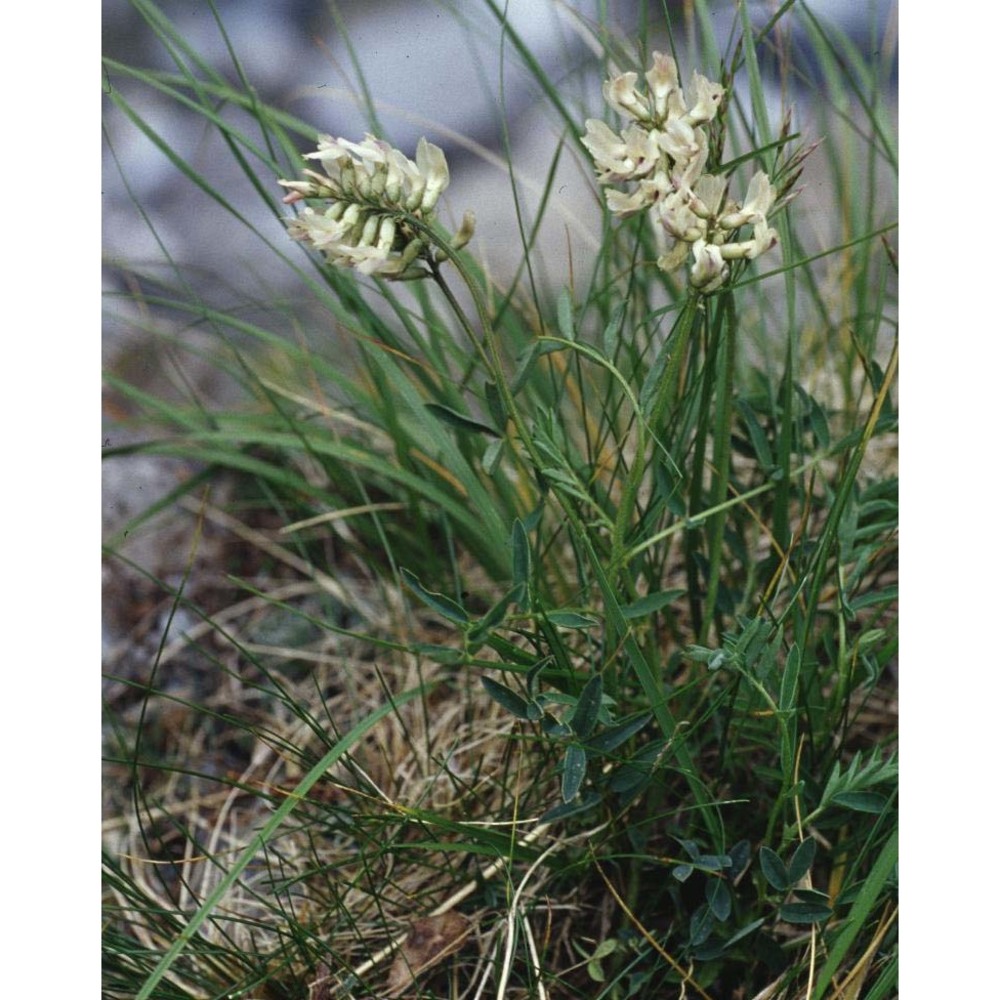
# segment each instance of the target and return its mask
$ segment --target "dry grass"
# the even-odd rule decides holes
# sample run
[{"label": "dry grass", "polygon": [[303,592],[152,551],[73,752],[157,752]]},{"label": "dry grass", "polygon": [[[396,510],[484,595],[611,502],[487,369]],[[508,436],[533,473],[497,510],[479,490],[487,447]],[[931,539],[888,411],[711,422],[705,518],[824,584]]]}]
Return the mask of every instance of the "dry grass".
[{"label": "dry grass", "polygon": [[[482,689],[451,668],[321,628],[334,589],[343,619],[377,637],[416,639],[425,625],[384,602],[381,587],[357,577],[294,579],[292,572],[251,575],[255,596],[240,595],[223,572],[233,533],[240,535],[244,566],[276,557],[282,537],[209,510],[216,567],[202,559],[186,585],[184,607],[204,602],[218,610],[159,644],[172,604],[166,597],[155,603],[148,593],[132,606],[134,630],[108,652],[106,695],[109,755],[105,776],[104,848],[120,871],[105,900],[122,930],[150,951],[164,951],[179,930],[176,921],[151,922],[149,910],[191,914],[218,884],[227,862],[244,850],[277,804],[338,736],[395,692],[426,684],[429,693],[386,718],[320,782],[226,896],[202,931],[202,949],[283,955],[292,937],[309,941],[305,950],[335,955],[338,967],[324,977],[323,964],[293,959],[300,977],[310,978],[316,996],[349,969],[368,969],[367,982],[386,975],[393,950],[420,919],[468,906],[471,935],[457,959],[475,980],[514,921],[526,928],[525,901],[543,898],[547,876],[544,863],[534,865],[524,883],[490,843],[469,841],[470,828],[497,833],[503,839],[555,850],[561,841],[537,819],[558,797],[559,779],[550,761],[548,779],[539,780],[540,747]],[[542,906],[543,951],[566,952],[581,905],[571,895]],[[109,570],[105,599],[123,618],[135,593],[135,577],[119,565]],[[179,523],[198,524],[192,512],[176,511],[161,530],[175,538]],[[221,960],[215,975],[237,979],[240,970]],[[140,666],[158,663],[148,694]],[[196,986],[175,969],[174,981],[198,995]],[[130,758],[137,742],[140,765],[134,769]]]}]

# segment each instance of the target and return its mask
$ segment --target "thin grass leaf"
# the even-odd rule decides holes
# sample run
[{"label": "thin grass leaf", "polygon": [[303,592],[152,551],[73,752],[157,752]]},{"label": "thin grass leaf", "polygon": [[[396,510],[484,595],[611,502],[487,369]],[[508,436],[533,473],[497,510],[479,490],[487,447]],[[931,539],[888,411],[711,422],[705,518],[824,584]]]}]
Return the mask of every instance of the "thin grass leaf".
[{"label": "thin grass leaf", "polygon": [[286,819],[303,801],[312,787],[327,771],[382,719],[414,698],[428,693],[425,685],[403,693],[367,716],[338,741],[302,779],[291,794],[276,808],[273,815],[255,836],[250,846],[234,861],[216,887],[207,897],[147,978],[136,996],[136,1000],[149,1000],[157,986],[197,933],[199,929],[261,849],[265,849]]},{"label": "thin grass leaf", "polygon": [[830,949],[828,957],[817,976],[814,990],[815,1000],[821,1000],[850,949],[861,932],[869,915],[876,905],[886,883],[895,869],[898,859],[898,831],[894,830],[882,848],[860,892],[849,910],[844,924]]},{"label": "thin grass leaf", "polygon": [[475,433],[483,434],[496,438],[500,437],[499,433],[492,427],[462,414],[457,411],[438,403],[430,402],[424,404],[425,409],[441,420],[445,424],[463,430]]},{"label": "thin grass leaf", "polygon": [[557,323],[560,334],[567,342],[576,340],[573,316],[573,304],[569,289],[564,287],[560,292],[557,299]]}]

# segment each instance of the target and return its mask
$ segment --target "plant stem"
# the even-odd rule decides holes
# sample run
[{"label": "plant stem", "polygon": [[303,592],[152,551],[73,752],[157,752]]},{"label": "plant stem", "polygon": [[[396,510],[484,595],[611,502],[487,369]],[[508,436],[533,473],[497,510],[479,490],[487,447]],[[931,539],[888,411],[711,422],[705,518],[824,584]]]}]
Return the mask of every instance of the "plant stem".
[{"label": "plant stem", "polygon": [[[710,506],[716,507],[725,501],[729,484],[736,340],[737,320],[731,290],[721,295],[720,314],[722,329],[719,345],[716,381],[719,388],[715,404],[715,421],[713,429],[713,483]],[[715,613],[721,570],[722,551],[727,513],[723,510],[713,515],[706,528],[709,538],[709,551],[708,555],[709,573],[700,640],[703,645],[707,643]]]}]

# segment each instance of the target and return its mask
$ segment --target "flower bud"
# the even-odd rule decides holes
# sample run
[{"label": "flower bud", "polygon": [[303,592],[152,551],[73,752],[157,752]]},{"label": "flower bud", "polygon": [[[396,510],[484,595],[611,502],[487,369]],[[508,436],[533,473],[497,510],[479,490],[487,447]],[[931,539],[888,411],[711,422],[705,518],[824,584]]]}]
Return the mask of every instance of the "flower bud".
[{"label": "flower bud", "polygon": [[451,247],[455,250],[459,250],[468,244],[474,235],[475,227],[475,216],[473,212],[468,211],[464,213],[462,222],[458,230],[453,237],[451,241]]}]

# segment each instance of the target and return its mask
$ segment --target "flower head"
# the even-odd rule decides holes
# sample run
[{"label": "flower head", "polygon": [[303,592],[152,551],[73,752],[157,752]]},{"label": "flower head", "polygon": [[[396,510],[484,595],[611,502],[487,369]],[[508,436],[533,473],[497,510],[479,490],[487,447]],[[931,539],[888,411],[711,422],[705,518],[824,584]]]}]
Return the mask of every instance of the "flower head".
[{"label": "flower head", "polygon": [[714,118],[724,93],[722,87],[695,73],[689,89],[695,96],[695,105],[689,108],[680,85],[676,63],[671,57],[658,52],[653,54],[653,65],[645,75],[645,92],[638,87],[638,73],[628,72],[609,78],[602,87],[605,100],[618,114],[631,121],[621,133],[616,133],[603,121],[591,119],[586,122],[587,133],[580,139],[593,158],[602,185],[637,183],[636,187],[624,195],[608,191],[608,207],[616,214],[632,214],[644,207],[651,207],[668,188],[691,184],[703,169],[708,153],[707,137],[702,126]]},{"label": "flower head", "polygon": [[[709,144],[705,126],[716,118],[726,92],[723,87],[694,71],[686,96],[680,85],[676,62],[666,54],[654,53],[652,66],[645,74],[646,89],[640,89],[638,73],[628,72],[609,78],[602,87],[606,102],[629,123],[618,133],[601,120],[588,119],[582,142],[593,158],[599,184],[607,186],[606,203],[612,213],[623,218],[647,210],[653,218],[664,249],[656,264],[669,273],[691,258],[691,286],[707,294],[722,286],[730,274],[730,260],[751,260],[777,243],[777,233],[767,225],[767,216],[778,196],[767,174],[759,171],[752,179],[742,205],[728,197],[729,177],[704,172],[709,158]],[[739,239],[743,226],[753,226],[753,238]]]},{"label": "flower head", "polygon": [[[322,252],[331,263],[390,278],[418,277],[429,273],[417,265],[418,258],[430,259],[426,238],[418,232],[414,222],[432,223],[435,206],[449,182],[449,173],[443,150],[421,138],[418,142],[415,162],[385,142],[368,133],[360,143],[324,135],[319,136],[317,151],[306,154],[305,159],[318,161],[324,172],[305,169],[304,180],[278,182],[291,192],[283,199],[288,205],[305,199],[319,199],[329,203],[321,212],[307,206],[298,217],[287,221],[290,236]],[[451,244],[456,249],[471,240],[475,218],[468,212]],[[443,259],[438,250],[432,259]]]}]

